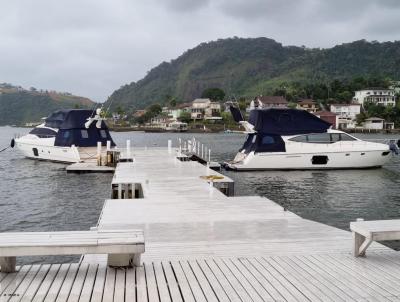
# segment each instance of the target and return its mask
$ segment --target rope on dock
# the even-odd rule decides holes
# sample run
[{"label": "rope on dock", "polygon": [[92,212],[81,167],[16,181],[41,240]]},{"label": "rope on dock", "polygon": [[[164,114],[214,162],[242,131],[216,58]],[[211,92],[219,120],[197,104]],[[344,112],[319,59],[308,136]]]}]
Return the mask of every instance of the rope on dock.
[{"label": "rope on dock", "polygon": [[8,146],[6,147],[1,150],[0,149],[0,153],[6,150],[12,146]]}]

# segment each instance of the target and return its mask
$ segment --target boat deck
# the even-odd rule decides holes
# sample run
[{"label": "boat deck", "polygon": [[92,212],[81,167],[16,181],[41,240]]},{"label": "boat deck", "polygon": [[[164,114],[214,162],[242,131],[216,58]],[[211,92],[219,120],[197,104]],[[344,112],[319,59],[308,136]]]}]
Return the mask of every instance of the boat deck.
[{"label": "boat deck", "polygon": [[[352,237],[350,232],[301,218],[266,198],[245,196],[227,197],[214,187],[212,182],[200,176],[221,175],[195,162],[181,161],[165,149],[152,148],[147,150],[136,149],[132,151],[134,163],[118,163],[112,183],[141,183],[144,198],[106,200],[97,225],[99,229],[139,228],[145,231],[146,251],[143,255],[143,266],[135,268],[107,268],[104,255],[86,255],[80,263],[62,264],[27,265],[20,267],[18,272],[10,274],[0,274],[0,299],[17,301],[214,301],[400,301],[400,254],[375,242],[368,251],[366,258],[355,258],[351,255],[352,247]],[[219,179],[215,181],[230,182],[228,178]]]}]

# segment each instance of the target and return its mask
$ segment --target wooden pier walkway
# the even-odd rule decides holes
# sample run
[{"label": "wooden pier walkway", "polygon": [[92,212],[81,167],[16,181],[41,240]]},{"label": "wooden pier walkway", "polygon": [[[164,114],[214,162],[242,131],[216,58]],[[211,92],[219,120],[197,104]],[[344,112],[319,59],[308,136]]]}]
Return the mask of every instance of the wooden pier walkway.
[{"label": "wooden pier walkway", "polygon": [[110,268],[103,264],[91,264],[83,263],[23,266],[16,273],[0,275],[1,289],[0,301],[128,301],[146,302],[181,301],[330,301],[400,301],[400,259],[396,252],[371,253],[366,259],[343,254],[331,254],[300,256],[278,256],[206,259],[146,262],[142,267],[126,269]]},{"label": "wooden pier walkway", "polygon": [[85,255],[80,263],[31,265],[22,266],[16,273],[0,274],[0,301],[146,301],[150,302],[203,301],[400,301],[400,254],[377,243],[372,244],[365,258],[353,258],[352,253],[352,233],[304,219],[284,209],[269,199],[255,196],[228,197],[215,188],[213,183],[201,176],[216,175],[215,181],[223,183],[231,180],[195,162],[176,160],[175,151],[170,154],[166,148],[133,149],[134,162],[118,163],[112,184],[140,184],[143,198],[106,200],[97,225],[98,230],[136,228],[144,230],[146,250],[143,256],[143,266],[129,269],[106,267],[105,256]]}]

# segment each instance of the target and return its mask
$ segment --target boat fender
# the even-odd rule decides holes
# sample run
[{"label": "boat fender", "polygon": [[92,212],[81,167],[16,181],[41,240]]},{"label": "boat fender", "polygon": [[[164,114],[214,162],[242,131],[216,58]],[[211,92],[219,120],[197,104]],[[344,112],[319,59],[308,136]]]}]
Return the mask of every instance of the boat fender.
[{"label": "boat fender", "polygon": [[398,155],[400,150],[399,151],[398,141],[397,144],[393,142],[391,142],[389,146],[389,148],[394,154]]},{"label": "boat fender", "polygon": [[14,148],[15,145],[15,141],[16,140],[12,139],[10,144],[11,148]]}]

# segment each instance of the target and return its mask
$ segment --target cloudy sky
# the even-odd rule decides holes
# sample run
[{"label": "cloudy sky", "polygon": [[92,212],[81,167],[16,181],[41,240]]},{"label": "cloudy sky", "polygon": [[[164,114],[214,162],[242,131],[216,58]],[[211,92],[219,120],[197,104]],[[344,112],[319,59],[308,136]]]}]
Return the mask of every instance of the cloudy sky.
[{"label": "cloudy sky", "polygon": [[89,97],[98,102],[104,101],[114,90],[127,83],[141,79],[149,69],[164,61],[168,61],[178,56],[184,51],[202,42],[229,37],[257,37],[262,36],[272,38],[286,45],[305,45],[309,47],[328,47],[346,42],[362,39],[384,41],[399,40],[400,26],[400,0],[147,0],[143,1],[133,0],[12,0],[0,2],[0,81],[30,87],[69,92]]}]

